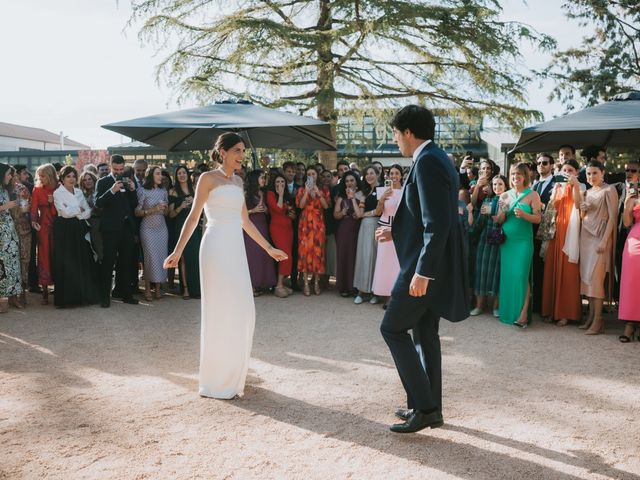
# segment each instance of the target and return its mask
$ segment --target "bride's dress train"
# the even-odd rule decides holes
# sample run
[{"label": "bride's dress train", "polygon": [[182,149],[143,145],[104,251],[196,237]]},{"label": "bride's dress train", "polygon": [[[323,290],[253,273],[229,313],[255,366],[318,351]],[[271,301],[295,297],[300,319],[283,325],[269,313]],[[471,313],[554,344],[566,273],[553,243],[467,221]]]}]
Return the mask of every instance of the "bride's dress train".
[{"label": "bride's dress train", "polygon": [[235,184],[223,184],[212,189],[204,207],[208,225],[203,236],[200,251],[201,297],[201,337],[199,383],[199,394],[208,397],[227,399],[243,394],[250,356],[255,323],[255,308],[242,231],[242,209],[245,201],[243,189]]}]

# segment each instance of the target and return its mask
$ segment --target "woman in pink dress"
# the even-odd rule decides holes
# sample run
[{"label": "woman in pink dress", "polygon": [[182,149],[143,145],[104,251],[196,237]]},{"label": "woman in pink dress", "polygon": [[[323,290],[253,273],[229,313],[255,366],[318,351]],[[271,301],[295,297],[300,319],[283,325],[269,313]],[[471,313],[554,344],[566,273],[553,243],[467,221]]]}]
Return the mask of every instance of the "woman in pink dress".
[{"label": "woman in pink dress", "polygon": [[[372,286],[374,297],[389,297],[392,289],[399,274],[400,268],[394,244],[391,242],[379,242]],[[392,225],[394,216],[401,199],[402,193],[402,168],[398,165],[391,166],[388,174],[388,178],[391,182],[391,186],[386,188],[378,187],[377,195],[380,202],[384,202],[382,214],[379,221],[379,225],[388,227]],[[383,307],[386,308],[386,301]]]},{"label": "woman in pink dress", "polygon": [[623,211],[623,223],[626,228],[632,227],[625,242],[622,260],[619,307],[618,318],[627,322],[623,334],[619,338],[620,342],[627,343],[633,340],[634,330],[636,325],[640,326],[640,300],[638,296],[638,285],[640,285],[640,203],[637,184],[628,186]]}]

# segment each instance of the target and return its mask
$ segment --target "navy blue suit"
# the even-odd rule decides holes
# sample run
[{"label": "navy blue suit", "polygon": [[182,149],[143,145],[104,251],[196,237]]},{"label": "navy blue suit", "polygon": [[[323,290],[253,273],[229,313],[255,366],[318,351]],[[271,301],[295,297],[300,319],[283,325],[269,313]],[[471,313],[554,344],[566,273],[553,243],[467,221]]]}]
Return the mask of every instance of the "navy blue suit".
[{"label": "navy blue suit", "polygon": [[[440,317],[456,322],[467,318],[469,314],[469,303],[467,295],[468,273],[463,238],[464,232],[458,220],[458,174],[445,152],[430,141],[422,150],[411,168],[392,226],[392,236],[400,264],[400,273],[393,289],[386,313],[381,325],[381,332],[391,352],[408,398],[408,407],[422,410],[441,409],[442,404],[441,355],[438,331]],[[425,297],[413,297],[409,295],[409,287],[414,273],[431,278]],[[413,330],[413,340],[407,331]]]}]

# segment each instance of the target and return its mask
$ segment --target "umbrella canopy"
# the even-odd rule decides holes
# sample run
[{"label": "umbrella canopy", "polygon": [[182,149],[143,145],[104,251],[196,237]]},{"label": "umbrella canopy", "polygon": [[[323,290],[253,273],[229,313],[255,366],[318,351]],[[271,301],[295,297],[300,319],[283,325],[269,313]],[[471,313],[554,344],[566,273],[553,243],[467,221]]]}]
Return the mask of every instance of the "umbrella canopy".
[{"label": "umbrella canopy", "polygon": [[564,144],[570,144],[577,148],[581,148],[591,145],[623,147],[640,147],[640,92],[630,92],[618,95],[611,101],[537,125],[522,130],[519,140],[511,152],[538,152],[554,150]]},{"label": "umbrella canopy", "polygon": [[207,106],[171,112],[103,125],[103,127],[139,141],[171,151],[206,150],[211,149],[216,137],[224,132],[233,131],[240,133],[247,139],[252,147],[291,149],[336,150],[330,126],[327,122],[266,108],[246,102],[233,103],[223,102]]}]

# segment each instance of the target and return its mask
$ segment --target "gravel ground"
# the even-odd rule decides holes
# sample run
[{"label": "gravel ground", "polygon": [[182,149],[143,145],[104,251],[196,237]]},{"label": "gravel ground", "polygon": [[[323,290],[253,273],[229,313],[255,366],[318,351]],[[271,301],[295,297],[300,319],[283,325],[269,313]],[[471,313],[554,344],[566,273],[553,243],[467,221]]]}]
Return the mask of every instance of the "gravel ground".
[{"label": "gravel ground", "polygon": [[199,334],[199,301],[171,297],[134,307],[115,302],[110,310],[96,307],[61,310],[37,305],[38,297],[31,294],[28,309],[0,315],[0,478],[121,479],[193,478],[220,479],[574,479],[640,479],[640,343],[619,344],[620,323],[609,319],[606,335],[589,337],[573,326],[560,328],[538,322],[525,331],[503,325],[491,316],[475,317],[459,324],[442,323],[445,427],[404,436],[388,432],[395,408],[403,405],[404,393],[378,328],[383,312],[379,305],[356,305],[330,292],[308,298],[298,295],[283,300],[268,295],[255,299],[258,313],[251,366],[244,398],[230,401],[200,398],[197,394]]}]

